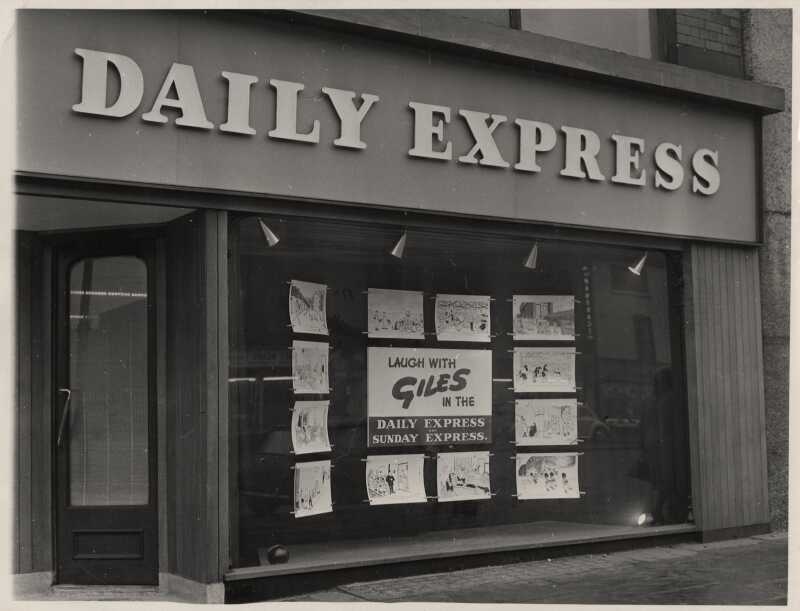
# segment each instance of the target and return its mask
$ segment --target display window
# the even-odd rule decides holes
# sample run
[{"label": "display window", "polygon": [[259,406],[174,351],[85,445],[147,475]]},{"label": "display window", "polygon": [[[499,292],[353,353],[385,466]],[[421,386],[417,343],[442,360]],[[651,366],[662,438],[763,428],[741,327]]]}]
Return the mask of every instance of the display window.
[{"label": "display window", "polygon": [[233,215],[229,218],[230,450],[232,497],[232,561],[235,568],[269,564],[269,549],[277,543],[289,549],[335,541],[396,538],[444,530],[532,524],[612,526],[684,523],[690,516],[687,425],[681,334],[681,253],[619,245],[587,234],[586,240],[564,239],[556,230],[532,235],[520,226],[434,219],[403,225],[374,219]]}]

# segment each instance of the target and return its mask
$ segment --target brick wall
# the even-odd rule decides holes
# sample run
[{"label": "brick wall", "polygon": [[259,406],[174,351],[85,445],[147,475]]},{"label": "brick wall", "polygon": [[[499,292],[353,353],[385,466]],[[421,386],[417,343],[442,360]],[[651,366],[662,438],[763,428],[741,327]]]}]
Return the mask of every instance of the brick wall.
[{"label": "brick wall", "polygon": [[675,16],[677,59],[679,64],[712,71],[739,77],[743,76],[742,59],[742,9],[676,9]]},{"label": "brick wall", "polygon": [[741,10],[737,9],[680,10],[676,10],[677,40],[678,45],[685,45],[736,56],[741,56],[742,52],[741,19]]}]

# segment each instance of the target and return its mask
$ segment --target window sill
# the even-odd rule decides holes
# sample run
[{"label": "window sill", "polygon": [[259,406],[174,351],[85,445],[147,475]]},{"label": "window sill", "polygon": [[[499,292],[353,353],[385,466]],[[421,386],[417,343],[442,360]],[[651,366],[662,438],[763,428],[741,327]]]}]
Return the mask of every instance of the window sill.
[{"label": "window sill", "polygon": [[696,533],[698,528],[693,524],[647,527],[602,525],[556,522],[540,522],[466,529],[437,531],[418,536],[344,541],[289,546],[290,560],[285,564],[267,565],[232,569],[223,577],[226,582],[387,564],[502,552],[507,552],[668,535]]}]

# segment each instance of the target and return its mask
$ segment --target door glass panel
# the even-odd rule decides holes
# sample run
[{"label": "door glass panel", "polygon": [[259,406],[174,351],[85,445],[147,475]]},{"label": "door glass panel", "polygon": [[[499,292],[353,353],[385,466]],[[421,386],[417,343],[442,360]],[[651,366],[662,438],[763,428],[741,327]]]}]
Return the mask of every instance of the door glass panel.
[{"label": "door glass panel", "polygon": [[144,262],[134,257],[84,258],[73,265],[69,273],[69,374],[71,398],[69,437],[69,478],[70,504],[79,506],[140,505],[148,503],[148,437],[147,270]]}]

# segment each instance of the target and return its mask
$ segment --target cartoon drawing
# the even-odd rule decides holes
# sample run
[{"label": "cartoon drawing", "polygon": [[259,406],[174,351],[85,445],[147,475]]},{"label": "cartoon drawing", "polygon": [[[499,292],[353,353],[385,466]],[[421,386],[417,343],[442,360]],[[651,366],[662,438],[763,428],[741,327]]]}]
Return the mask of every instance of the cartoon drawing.
[{"label": "cartoon drawing", "polygon": [[294,474],[294,517],[296,518],[332,512],[332,503],[330,478],[331,460],[295,463]]},{"label": "cartoon drawing", "polygon": [[517,495],[519,499],[580,498],[580,492],[578,478],[578,454],[517,454],[516,461],[516,473]]},{"label": "cartoon drawing", "polygon": [[368,456],[366,464],[366,487],[369,501],[372,505],[406,503],[426,502],[423,474],[424,454],[416,455],[398,455]]},{"label": "cartoon drawing", "polygon": [[512,300],[513,312],[513,337],[514,341],[525,340],[555,340],[574,341],[575,334],[574,297],[570,295],[514,295]]},{"label": "cartoon drawing", "polygon": [[513,355],[514,379],[514,392],[575,392],[575,347],[555,348],[551,347],[545,348],[515,347]]},{"label": "cartoon drawing", "polygon": [[319,452],[326,452],[331,450],[329,441],[327,421],[328,417],[329,401],[299,401],[295,403],[292,415],[291,434],[293,450],[298,455]]},{"label": "cartoon drawing", "polygon": [[435,315],[436,332],[438,341],[490,342],[490,296],[437,294],[436,298]]},{"label": "cartoon drawing", "polygon": [[321,284],[292,280],[289,289],[289,313],[293,332],[315,334],[328,335],[326,315],[326,301],[327,285]]},{"label": "cartoon drawing", "polygon": [[368,337],[374,338],[424,339],[423,293],[418,291],[407,291],[370,288],[368,292],[368,319],[367,323]]},{"label": "cartoon drawing", "polygon": [[439,453],[437,457],[437,478],[438,500],[440,502],[481,499],[491,499],[489,460],[489,451],[484,451],[471,452]]},{"label": "cartoon drawing", "polygon": [[515,440],[517,446],[558,445],[569,445],[577,443],[577,400],[573,398],[565,399],[516,399],[515,404]]},{"label": "cartoon drawing", "polygon": [[293,388],[295,393],[325,394],[329,393],[329,369],[328,364],[329,344],[318,342],[310,342],[294,340],[292,346],[292,358]]}]

